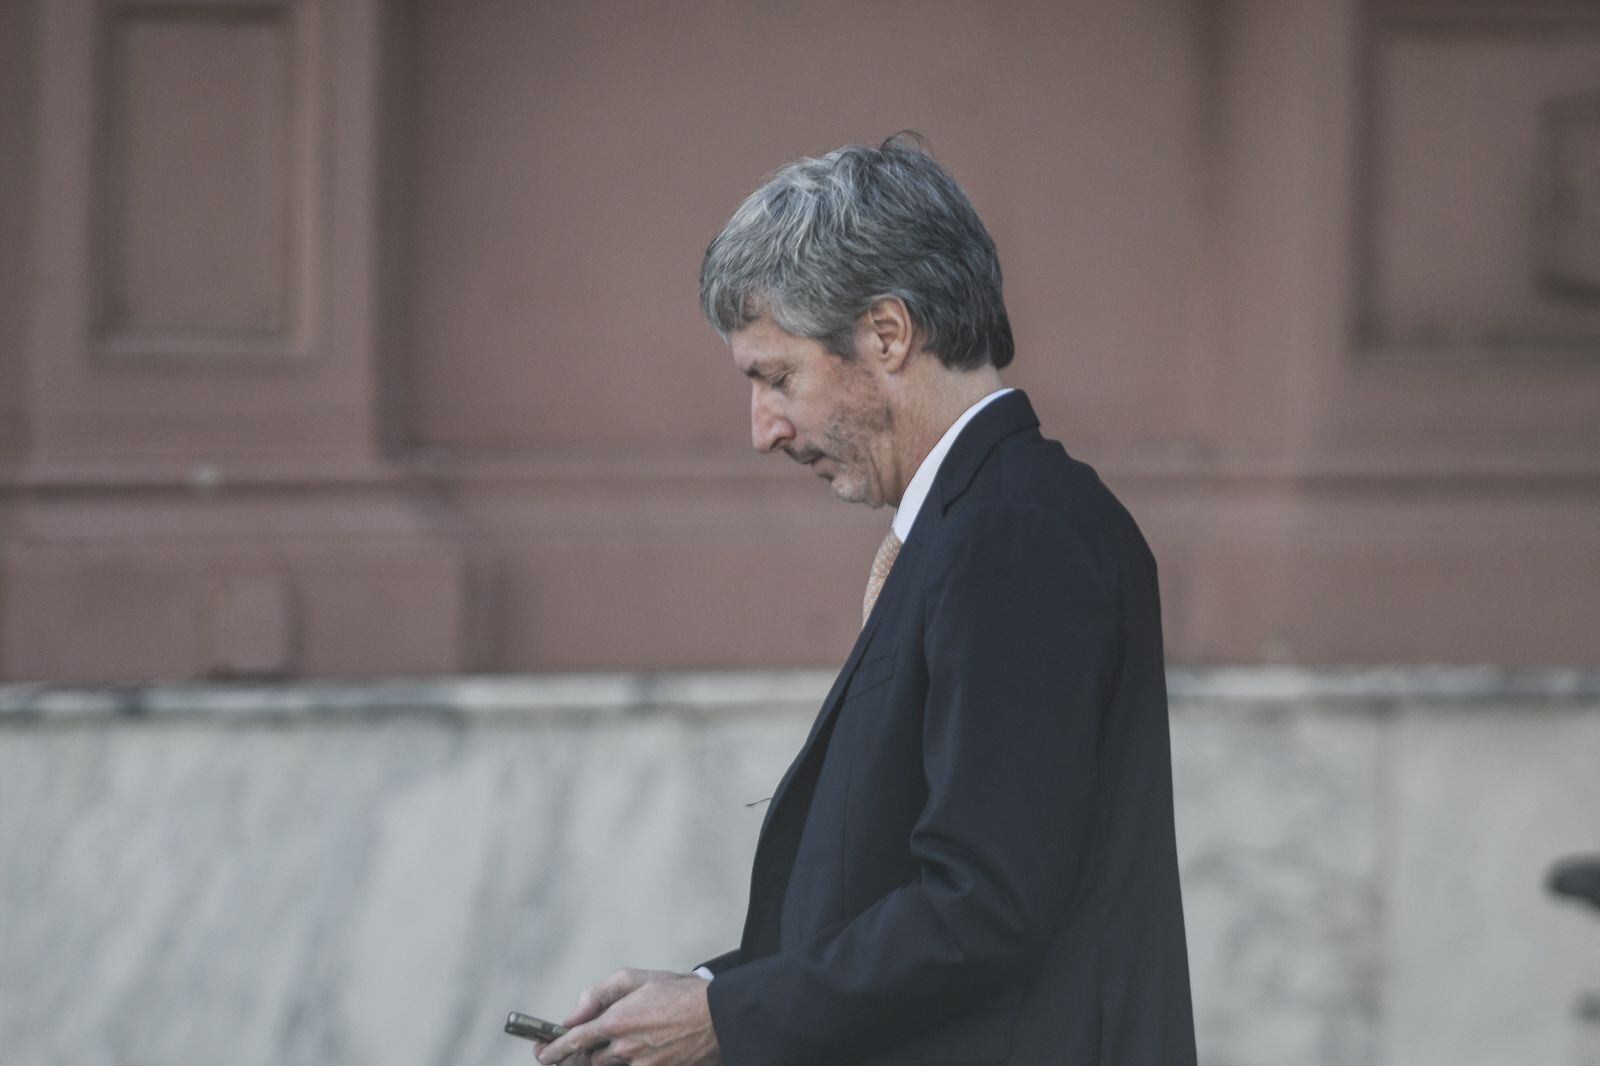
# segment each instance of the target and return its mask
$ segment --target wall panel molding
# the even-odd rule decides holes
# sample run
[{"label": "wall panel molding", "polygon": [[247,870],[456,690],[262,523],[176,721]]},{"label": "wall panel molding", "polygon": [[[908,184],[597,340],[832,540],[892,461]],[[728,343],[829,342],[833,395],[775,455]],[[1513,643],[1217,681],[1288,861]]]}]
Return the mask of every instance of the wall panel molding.
[{"label": "wall panel molding", "polygon": [[34,197],[33,172],[35,161],[32,97],[35,77],[31,45],[35,15],[29,3],[0,3],[0,465],[24,451],[29,437],[29,368],[23,355],[26,345],[29,260]]},{"label": "wall panel molding", "polygon": [[317,119],[312,104],[315,23],[300,3],[164,3],[145,0],[111,7],[102,24],[96,69],[96,137],[104,162],[96,167],[95,294],[97,305],[96,351],[113,358],[305,356],[315,263],[310,240],[317,198],[313,180]]},{"label": "wall panel molding", "polygon": [[35,273],[42,280],[33,303],[28,362],[38,384],[31,462],[143,459],[162,455],[236,461],[261,453],[306,455],[313,464],[359,453],[377,459],[379,270],[376,227],[382,176],[376,150],[384,102],[379,92],[383,23],[381,0],[56,0],[39,10],[38,156]]},{"label": "wall panel molding", "polygon": [[1248,425],[1261,408],[1284,414],[1280,440],[1256,443],[1253,454],[1301,471],[1389,471],[1398,485],[1442,475],[1463,482],[1527,478],[1532,483],[1590,483],[1600,472],[1600,305],[1583,293],[1554,295],[1541,280],[1535,255],[1541,115],[1544,105],[1600,83],[1600,23],[1573,5],[1393,5],[1347,1],[1230,8],[1222,51],[1222,204],[1218,216],[1216,364],[1257,389],[1251,406],[1231,413],[1229,424]]},{"label": "wall panel molding", "polygon": [[1467,29],[1544,26],[1562,29],[1581,23],[1600,24],[1600,6],[1592,0],[1372,0],[1371,9],[1376,19],[1388,25]]},{"label": "wall panel molding", "polygon": [[1362,125],[1360,167],[1357,345],[1363,356],[1376,359],[1519,360],[1585,360],[1600,364],[1600,278],[1584,281],[1597,270],[1592,195],[1583,191],[1600,164],[1591,106],[1600,85],[1600,6],[1591,3],[1373,3],[1363,29],[1361,72]]},{"label": "wall panel molding", "polygon": [[1548,101],[1540,110],[1540,168],[1534,254],[1540,284],[1555,296],[1591,301],[1600,298],[1600,92]]},{"label": "wall panel molding", "polygon": [[30,43],[37,67],[28,101],[34,144],[21,370],[29,431],[25,447],[0,463],[0,676],[55,679],[446,672],[480,665],[467,586],[481,566],[457,517],[384,455],[378,437],[383,352],[376,325],[383,299],[378,228],[386,174],[379,155],[386,0],[36,0]]}]

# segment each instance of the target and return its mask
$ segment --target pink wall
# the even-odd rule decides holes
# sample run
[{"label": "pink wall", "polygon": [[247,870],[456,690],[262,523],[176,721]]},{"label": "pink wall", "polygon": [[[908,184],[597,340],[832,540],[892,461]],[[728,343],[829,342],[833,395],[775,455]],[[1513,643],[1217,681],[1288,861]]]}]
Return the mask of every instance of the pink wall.
[{"label": "pink wall", "polygon": [[1577,7],[1329,2],[674,3],[338,2],[153,8],[65,0],[6,6],[0,46],[40,58],[1,67],[0,181],[5,254],[1,270],[0,417],[0,539],[0,676],[61,678],[831,664],[849,647],[866,567],[889,515],[836,504],[804,473],[749,451],[746,385],[697,311],[695,275],[705,243],[763,174],[797,156],[916,127],[969,191],[1000,245],[1019,356],[1007,380],[1029,390],[1049,432],[1099,468],[1144,525],[1162,565],[1169,648],[1175,661],[1597,663],[1600,648],[1600,306],[1589,287],[1600,241],[1580,196],[1600,31]]},{"label": "pink wall", "polygon": [[604,444],[740,446],[746,442],[744,387],[696,309],[699,255],[738,202],[774,167],[800,156],[917,127],[968,189],[999,242],[1019,338],[1018,381],[1088,434],[1125,440],[1186,435],[1182,379],[1172,371],[1183,344],[1198,242],[1199,70],[1196,17],[1170,2],[1106,5],[1092,18],[1061,4],[754,5],[731,2],[686,5],[477,3],[465,18],[455,5],[425,5],[418,27],[420,110],[415,147],[416,235],[411,295],[417,439],[430,444]]}]

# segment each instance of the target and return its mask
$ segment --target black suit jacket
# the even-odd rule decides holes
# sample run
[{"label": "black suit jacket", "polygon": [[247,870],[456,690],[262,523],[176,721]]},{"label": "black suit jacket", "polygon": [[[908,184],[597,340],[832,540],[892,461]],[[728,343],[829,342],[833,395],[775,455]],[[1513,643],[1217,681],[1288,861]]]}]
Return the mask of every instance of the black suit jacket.
[{"label": "black suit jacket", "polygon": [[1174,842],[1167,708],[1155,563],[1132,518],[1091,470],[1042,435],[1025,395],[1013,391],[980,411],[956,438],[872,612],[796,760],[770,802],[756,852],[747,920],[740,949],[713,961],[708,1000],[728,1066],[961,1063],[1188,1066],[1195,1060],[1184,932]]}]

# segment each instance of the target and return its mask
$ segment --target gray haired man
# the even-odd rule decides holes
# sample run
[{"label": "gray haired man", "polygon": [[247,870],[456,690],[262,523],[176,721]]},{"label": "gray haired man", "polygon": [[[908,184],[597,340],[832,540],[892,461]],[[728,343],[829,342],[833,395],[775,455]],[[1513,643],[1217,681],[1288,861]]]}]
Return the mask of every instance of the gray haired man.
[{"label": "gray haired man", "polygon": [[916,144],[898,136],[877,147],[851,146],[783,168],[745,202],[709,247],[701,269],[702,306],[750,383],[753,446],[806,464],[840,499],[896,509],[867,581],[862,627],[804,745],[769,803],[755,858],[742,942],[692,975],[622,970],[584,992],[568,1034],[538,1050],[540,1061],[755,1066],[946,1063],[1193,1065],[1195,1054],[1173,824],[1168,726],[1155,563],[1133,520],[1090,469],[1042,435],[1027,397],[999,380],[1014,351],[994,244],[958,184]]}]

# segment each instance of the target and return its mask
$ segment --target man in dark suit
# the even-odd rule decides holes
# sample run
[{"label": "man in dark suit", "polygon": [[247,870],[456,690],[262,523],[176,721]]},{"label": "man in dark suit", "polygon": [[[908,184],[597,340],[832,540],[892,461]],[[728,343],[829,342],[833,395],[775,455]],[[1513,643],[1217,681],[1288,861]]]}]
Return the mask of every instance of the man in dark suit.
[{"label": "man in dark suit", "polygon": [[978,1063],[1188,1066],[1196,1059],[1173,825],[1168,725],[1155,563],[1132,518],[1088,467],[1042,436],[1027,398],[998,379],[1014,351],[993,243],[958,185],[920,148],[897,137],[876,148],[850,147],[782,169],[741,207],[708,250],[702,270],[702,303],[752,385],[753,443],[806,464],[843,499],[897,508],[869,578],[862,630],[802,749],[772,798],[755,857],[748,914],[740,948],[706,964],[698,976],[624,970],[586,992],[567,1036],[539,1050],[541,1060],[794,1066]]}]

